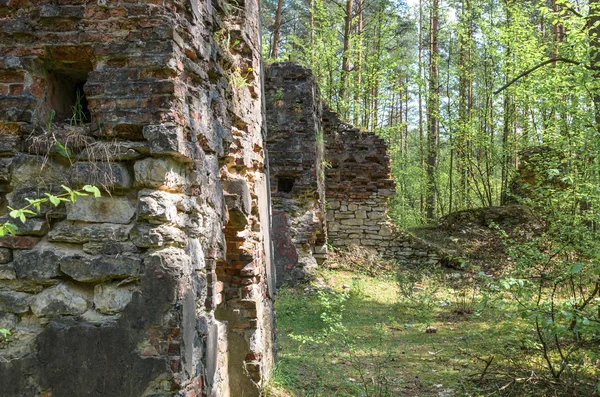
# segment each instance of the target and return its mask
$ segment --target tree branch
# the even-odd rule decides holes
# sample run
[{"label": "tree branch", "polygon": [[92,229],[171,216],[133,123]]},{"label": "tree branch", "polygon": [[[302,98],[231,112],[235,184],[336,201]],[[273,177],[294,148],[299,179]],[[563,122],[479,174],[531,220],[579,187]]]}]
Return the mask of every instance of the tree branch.
[{"label": "tree branch", "polygon": [[500,88],[492,94],[496,95],[503,91],[522,78],[530,74],[536,70],[542,67],[551,63],[559,62],[563,62],[576,65],[580,65],[584,66],[587,70],[598,70],[598,67],[593,67],[586,65],[581,62],[565,58],[553,58],[542,62],[531,68],[523,72]]}]

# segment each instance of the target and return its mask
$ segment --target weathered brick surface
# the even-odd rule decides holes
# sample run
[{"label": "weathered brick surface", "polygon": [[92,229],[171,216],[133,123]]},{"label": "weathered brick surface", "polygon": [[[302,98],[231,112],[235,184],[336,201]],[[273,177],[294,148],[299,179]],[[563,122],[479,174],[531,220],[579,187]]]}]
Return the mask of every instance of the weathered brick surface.
[{"label": "weathered brick surface", "polygon": [[324,159],[323,132],[321,122],[321,104],[315,80],[310,71],[297,64],[280,63],[269,66],[266,72],[266,87],[269,159],[273,208],[274,246],[278,282],[306,280],[324,258],[326,238],[325,211]]},{"label": "weathered brick surface", "polygon": [[[2,396],[187,396],[258,396],[260,385],[268,378],[273,359],[273,323],[268,180],[265,163],[257,2],[237,2],[235,7],[222,1],[0,1],[0,216],[8,205],[18,207],[46,192],[61,193],[61,184],[77,187],[90,182],[111,192],[98,201],[87,197],[74,205],[44,205],[32,226],[24,225],[23,236],[0,238],[3,275],[0,285],[4,311],[13,314],[12,343],[0,345],[0,388]],[[74,111],[77,95],[86,95],[81,113]]]}]

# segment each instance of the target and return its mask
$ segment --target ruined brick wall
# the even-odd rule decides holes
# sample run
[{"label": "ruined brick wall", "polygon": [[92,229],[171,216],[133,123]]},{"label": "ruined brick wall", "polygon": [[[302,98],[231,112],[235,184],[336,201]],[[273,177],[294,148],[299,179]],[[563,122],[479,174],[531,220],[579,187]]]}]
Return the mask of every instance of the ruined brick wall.
[{"label": "ruined brick wall", "polygon": [[[324,201],[326,215],[324,236],[329,244],[342,249],[354,244],[373,249],[385,257],[409,263],[436,263],[443,257],[436,248],[396,228],[389,219],[389,198],[395,193],[395,185],[391,175],[391,165],[385,142],[373,133],[361,130],[341,121],[337,114],[321,104],[315,80],[311,72],[297,64],[289,63],[272,64],[271,77],[266,79],[269,132],[269,147],[272,185],[277,184],[277,175],[301,175],[300,184],[311,188],[320,194],[300,196],[293,194],[283,195],[273,187],[273,194],[286,216],[280,221],[274,216],[273,225],[286,222],[293,237],[297,222],[307,226],[304,208],[316,208]],[[283,259],[293,268],[294,257],[283,250]],[[280,245],[286,247],[286,233],[281,233]],[[279,240],[275,226],[275,244]],[[323,184],[324,192],[315,188]],[[323,149],[323,157],[318,156]]]},{"label": "ruined brick wall", "polygon": [[269,134],[267,143],[269,156],[273,213],[273,240],[278,284],[288,281],[306,280],[326,253],[326,234],[324,214],[324,188],[323,133],[321,125],[321,104],[316,83],[310,71],[297,64],[278,63],[269,66],[266,72],[267,121]]},{"label": "ruined brick wall", "polygon": [[0,238],[0,327],[12,331],[8,340],[0,343],[0,388],[2,396],[70,397],[75,396],[257,396],[273,362],[273,284],[270,258],[269,183],[265,165],[258,27],[258,5],[255,1],[228,3],[221,1],[33,1],[0,1],[0,215],[46,192],[61,193],[61,184],[77,187],[91,182],[111,193],[99,199],[80,197],[75,204],[44,205],[39,213],[19,227],[18,236]]},{"label": "ruined brick wall", "polygon": [[389,208],[389,199],[395,192],[395,184],[391,175],[391,162],[385,142],[373,133],[361,130],[341,121],[338,115],[329,109],[323,112],[323,125],[326,150],[325,159],[327,166],[325,170],[326,181],[328,240],[333,246],[341,248],[356,245],[376,250],[383,257],[396,259],[402,262],[411,264],[436,263],[440,261],[443,255],[435,247],[395,227],[388,216]]},{"label": "ruined brick wall", "polygon": [[336,113],[328,110],[324,113],[323,126],[325,133],[327,167],[325,171],[326,179],[327,213],[329,239],[334,245],[343,247],[353,244],[365,246],[381,246],[383,240],[392,236],[392,231],[387,223],[388,199],[394,194],[395,185],[390,172],[390,159],[384,141],[371,132],[366,132],[340,121]]}]

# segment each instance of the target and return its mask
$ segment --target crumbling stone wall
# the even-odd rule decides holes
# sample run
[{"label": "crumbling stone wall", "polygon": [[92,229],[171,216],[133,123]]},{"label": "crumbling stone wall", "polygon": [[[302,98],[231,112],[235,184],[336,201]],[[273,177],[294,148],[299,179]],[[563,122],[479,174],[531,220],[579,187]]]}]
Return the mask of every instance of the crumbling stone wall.
[{"label": "crumbling stone wall", "polygon": [[357,245],[373,249],[386,258],[392,258],[408,264],[431,264],[439,262],[445,257],[436,247],[395,227],[388,216],[389,208],[389,198],[395,193],[395,184],[391,176],[391,163],[385,142],[373,133],[361,130],[341,121],[336,113],[327,109],[323,114],[323,128],[325,132],[325,143],[326,149],[325,160],[327,164],[325,171],[326,178],[327,220],[329,242],[336,247],[343,248],[352,245]]},{"label": "crumbling stone wall", "polygon": [[272,218],[275,261],[278,285],[286,281],[306,280],[319,263],[323,261],[326,251],[325,201],[324,168],[324,143],[321,122],[321,104],[316,83],[310,71],[297,64],[278,63],[269,66],[265,77],[266,85],[268,132],[269,130],[268,144],[273,214]]},{"label": "crumbling stone wall", "polygon": [[[275,250],[283,264],[278,274],[286,274],[288,278],[296,280],[303,278],[289,269],[303,268],[295,256],[299,249],[297,240],[298,230],[316,231],[326,238],[328,243],[338,248],[344,248],[354,244],[377,250],[382,256],[416,264],[440,262],[444,256],[437,248],[395,227],[388,217],[389,207],[388,201],[395,191],[395,185],[391,175],[390,158],[384,141],[371,132],[363,131],[341,121],[338,115],[322,104],[314,78],[310,71],[295,63],[278,63],[270,66],[266,82],[269,131],[269,147],[274,207]],[[288,193],[278,191],[277,186],[279,175],[296,177],[294,190]],[[322,203],[326,214],[325,221],[319,219]],[[320,245],[311,249],[312,254],[324,252]],[[312,194],[300,195],[301,189],[306,189]],[[309,221],[311,217],[320,221],[314,224]],[[277,215],[275,208],[279,210],[281,215]]]},{"label": "crumbling stone wall", "polygon": [[62,191],[61,185],[76,187],[91,183],[105,189],[103,198],[80,197],[75,204],[46,205],[24,225],[19,223],[18,236],[0,237],[0,328],[10,328],[11,336],[0,344],[0,395],[5,396],[71,397],[76,396],[256,396],[273,363],[273,321],[269,207],[269,181],[265,163],[257,2],[191,1],[72,1],[2,1],[0,9],[0,214],[27,204],[25,199]]}]

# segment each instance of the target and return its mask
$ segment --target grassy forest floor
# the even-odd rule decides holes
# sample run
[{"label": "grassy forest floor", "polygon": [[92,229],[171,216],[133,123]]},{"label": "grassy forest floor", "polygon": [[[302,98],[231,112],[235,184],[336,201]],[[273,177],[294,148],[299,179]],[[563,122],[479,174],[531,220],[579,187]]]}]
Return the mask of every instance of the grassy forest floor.
[{"label": "grassy forest floor", "polygon": [[[492,282],[491,276],[438,268],[424,269],[402,268],[394,272],[382,272],[375,277],[345,270],[322,270],[312,286],[279,290],[276,306],[278,326],[279,361],[266,395],[279,397],[300,396],[505,396],[597,396],[597,391],[582,392],[570,391],[568,385],[555,385],[537,375],[544,372],[544,363],[538,352],[532,327],[521,320],[517,313],[486,292]],[[597,375],[597,367],[586,366],[577,375],[592,378]]]}]

